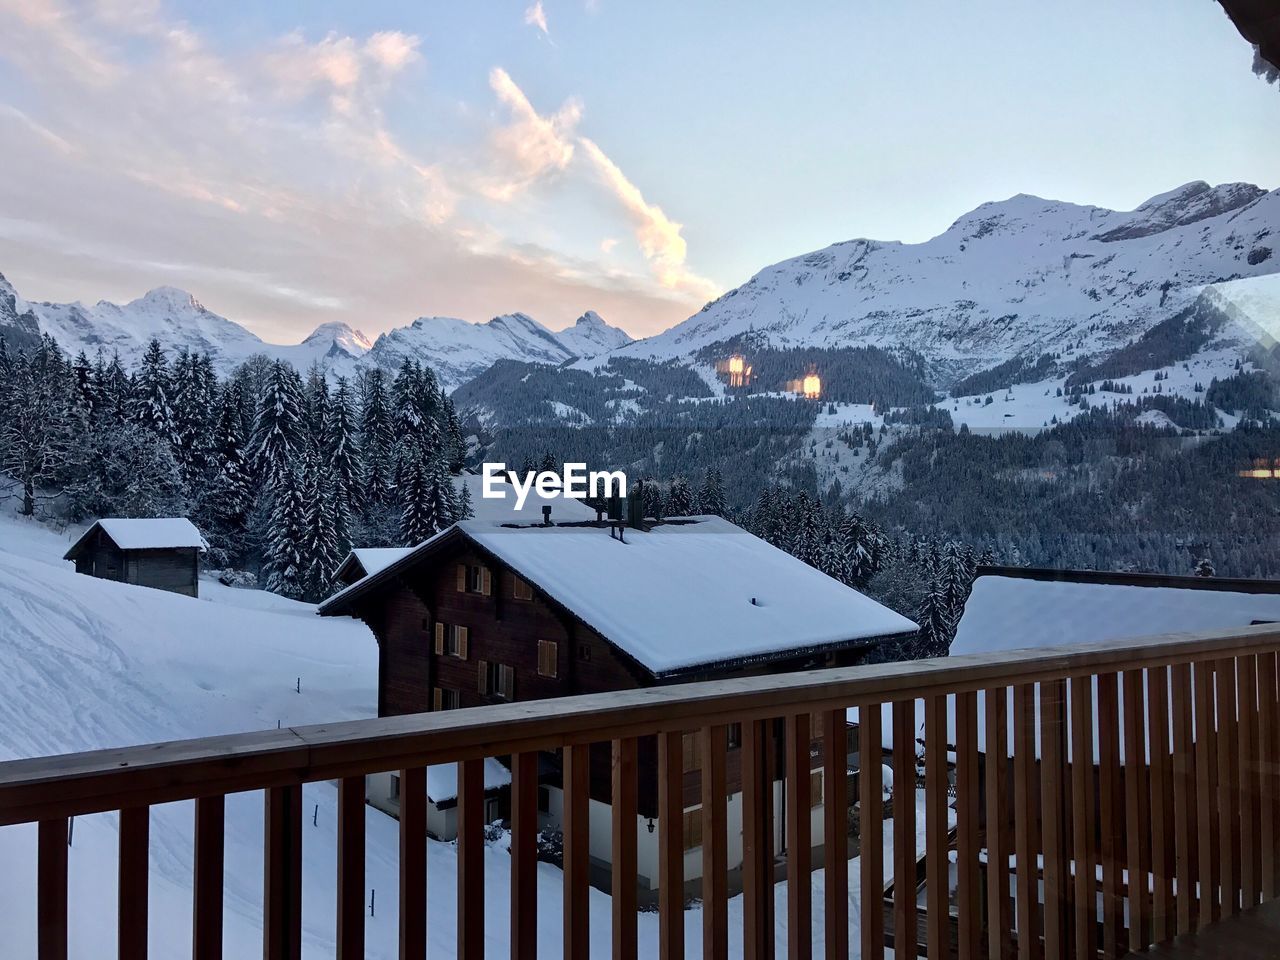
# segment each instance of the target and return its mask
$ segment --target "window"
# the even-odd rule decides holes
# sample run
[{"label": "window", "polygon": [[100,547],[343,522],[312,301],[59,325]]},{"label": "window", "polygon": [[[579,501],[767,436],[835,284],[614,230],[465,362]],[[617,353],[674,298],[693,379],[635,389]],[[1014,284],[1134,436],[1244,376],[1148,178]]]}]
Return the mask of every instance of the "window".
[{"label": "window", "polygon": [[538,663],[537,670],[539,676],[551,678],[556,678],[558,674],[558,644],[553,641],[539,640],[537,648]]},{"label": "window", "polygon": [[488,568],[478,564],[457,564],[457,588],[459,592],[471,593],[487,596],[491,594],[491,574]]},{"label": "window", "polygon": [[482,695],[499,697],[511,701],[514,697],[514,669],[508,665],[481,660],[478,663],[478,690]]},{"label": "window", "polygon": [[513,596],[515,600],[529,601],[533,600],[533,591],[531,586],[525,581],[519,577],[513,577]]},{"label": "window", "polygon": [[591,660],[591,648],[586,642],[580,642],[577,646],[577,656],[579,661],[588,662]]},{"label": "window", "polygon": [[702,843],[702,811],[700,806],[683,811],[683,846],[686,851],[700,847]]},{"label": "window", "polygon": [[437,621],[435,625],[435,654],[440,655],[448,655],[463,659],[468,659],[469,651],[469,629],[464,626],[447,624]]},{"label": "window", "polygon": [[741,723],[734,723],[727,726],[726,744],[728,749],[737,749],[741,747],[742,735],[742,727]]},{"label": "window", "polygon": [[400,787],[401,785],[400,776],[396,774],[392,774],[390,780],[389,799],[395,801],[399,801],[400,795]]},{"label": "window", "polygon": [[460,704],[460,692],[454,689],[436,687],[433,693],[433,709],[438,711],[443,710],[450,710],[459,708]]}]

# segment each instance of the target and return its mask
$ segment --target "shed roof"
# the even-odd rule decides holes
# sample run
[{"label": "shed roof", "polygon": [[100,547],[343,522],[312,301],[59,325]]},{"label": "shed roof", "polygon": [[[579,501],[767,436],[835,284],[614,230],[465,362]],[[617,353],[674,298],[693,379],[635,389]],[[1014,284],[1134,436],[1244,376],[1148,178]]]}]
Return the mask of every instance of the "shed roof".
[{"label": "shed roof", "polygon": [[194,548],[203,551],[208,549],[208,545],[198,528],[187,518],[102,518],[93,523],[64,555],[64,559],[72,560],[95,530],[101,529],[119,549],[125,550]]}]

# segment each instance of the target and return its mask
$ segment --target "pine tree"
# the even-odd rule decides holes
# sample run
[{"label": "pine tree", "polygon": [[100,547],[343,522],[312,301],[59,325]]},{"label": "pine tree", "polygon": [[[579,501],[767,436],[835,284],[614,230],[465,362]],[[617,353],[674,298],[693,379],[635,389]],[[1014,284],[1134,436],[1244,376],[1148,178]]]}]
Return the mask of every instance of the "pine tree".
[{"label": "pine tree", "polygon": [[693,515],[695,511],[694,497],[687,481],[683,476],[678,475],[673,477],[670,483],[667,497],[666,510],[666,515],[680,517]]},{"label": "pine tree", "polygon": [[698,512],[704,515],[723,516],[727,513],[721,473],[716,467],[708,467],[705,472],[703,481],[698,493]]},{"label": "pine tree", "polygon": [[188,489],[199,497],[201,488],[207,481],[213,440],[216,381],[212,382],[206,377],[199,357],[184,351],[174,361],[172,379],[172,401],[174,452]]},{"label": "pine tree", "polygon": [[296,373],[282,361],[277,360],[272,364],[266,386],[258,406],[258,413],[251,442],[253,466],[260,481],[268,490],[273,489],[281,480],[295,454],[300,450],[304,439],[301,405]]},{"label": "pine tree", "polygon": [[247,455],[241,416],[242,398],[240,384],[232,383],[222,394],[212,447],[212,457],[217,469],[208,491],[209,511],[215,526],[228,541],[233,553],[237,552],[234,546],[246,527],[253,500],[253,485]]},{"label": "pine tree", "polygon": [[1206,556],[1201,559],[1196,565],[1194,571],[1194,576],[1207,578],[1214,577],[1216,573],[1215,568],[1210,558]]},{"label": "pine tree", "polygon": [[335,491],[331,475],[315,454],[308,456],[304,467],[302,495],[306,507],[304,539],[301,552],[304,563],[303,588],[305,600],[318,603],[331,592],[333,574],[341,560],[336,503],[339,498]]},{"label": "pine tree", "polygon": [[465,520],[473,517],[474,513],[472,497],[469,486],[463,477],[459,485],[457,520]]},{"label": "pine tree", "polygon": [[400,527],[403,542],[408,545],[415,545],[431,537],[436,531],[436,519],[433,509],[434,501],[429,492],[428,479],[424,463],[419,459],[414,461],[405,471],[404,481],[400,487],[403,506]]},{"label": "pine tree", "polygon": [[335,489],[344,502],[345,509],[359,509],[361,504],[362,465],[356,433],[355,415],[349,387],[345,378],[339,378],[337,388],[329,402],[327,422],[323,432],[326,443],[324,454],[326,464],[334,480]]},{"label": "pine tree", "polygon": [[307,565],[304,549],[307,533],[307,509],[303,499],[299,474],[292,464],[287,463],[278,475],[273,494],[273,507],[269,523],[263,571],[266,578],[266,588],[272,592],[295,599],[304,597]]},{"label": "pine tree", "polygon": [[395,484],[395,472],[393,448],[392,415],[382,370],[375,367],[362,380],[363,401],[360,420],[360,445],[363,458],[360,496],[356,499],[365,511],[390,504],[393,499]]},{"label": "pine tree", "polygon": [[133,391],[132,415],[135,422],[176,446],[173,411],[170,404],[171,376],[167,360],[158,340],[153,337],[142,359]]},{"label": "pine tree", "polygon": [[55,342],[46,335],[30,359],[21,352],[10,364],[12,373],[6,393],[6,406],[0,418],[0,472],[8,473],[19,485],[21,499],[20,512],[28,517],[34,514],[36,501],[42,487],[58,478],[66,468],[68,452],[71,448],[73,425],[70,415],[72,386],[69,371]]}]

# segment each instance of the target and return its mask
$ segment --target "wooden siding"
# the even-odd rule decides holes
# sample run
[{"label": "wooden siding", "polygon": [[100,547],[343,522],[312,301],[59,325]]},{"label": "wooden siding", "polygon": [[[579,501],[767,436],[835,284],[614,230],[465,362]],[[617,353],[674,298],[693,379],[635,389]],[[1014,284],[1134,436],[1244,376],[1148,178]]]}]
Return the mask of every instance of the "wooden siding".
[{"label": "wooden siding", "polygon": [[[359,614],[379,640],[379,715],[388,716],[436,710],[436,690],[454,691],[459,709],[501,703],[505,698],[481,691],[484,665],[506,665],[514,670],[513,701],[527,701],[583,694],[612,692],[673,683],[671,679],[660,680],[597,633],[531,587],[532,599],[516,599],[517,583],[529,582],[499,562],[462,542],[359,601]],[[810,655],[701,673],[697,678],[762,675],[823,666],[842,666],[862,662],[864,650],[857,648],[821,655]],[[657,817],[657,739],[643,736],[637,743],[638,811],[641,816]],[[611,803],[612,785],[610,744],[596,744],[590,751],[589,778],[591,797]],[[436,653],[436,624],[467,629],[465,653]],[[473,579],[458,567],[481,566],[489,571],[489,594],[459,588]],[[696,767],[685,771],[682,793],[687,805],[699,803],[702,776]],[[736,745],[728,751],[725,769],[729,792],[740,790],[741,766]],[[539,645],[555,644],[555,677],[539,672]],[[780,771],[781,738],[770,736],[771,768]],[[821,758],[820,742],[816,742],[812,755]]]},{"label": "wooden siding", "polygon": [[193,597],[198,596],[199,552],[194,548],[179,548],[136,550],[120,550],[102,529],[97,529],[75,556],[76,571],[90,576],[165,590]]}]

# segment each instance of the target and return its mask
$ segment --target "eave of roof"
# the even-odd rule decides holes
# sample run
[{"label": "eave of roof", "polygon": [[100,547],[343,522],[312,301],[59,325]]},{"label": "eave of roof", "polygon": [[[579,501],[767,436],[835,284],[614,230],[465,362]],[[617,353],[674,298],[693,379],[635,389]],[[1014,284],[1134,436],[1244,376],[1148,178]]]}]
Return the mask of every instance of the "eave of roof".
[{"label": "eave of roof", "polygon": [[1254,594],[1280,594],[1280,580],[1173,575],[1068,569],[1020,567],[995,565],[984,565],[977,568],[976,577],[993,576],[1049,582],[1065,582],[1106,585],[1173,588]]},{"label": "eave of roof", "polygon": [[1273,0],[1218,0],[1243,37],[1258,47],[1260,55],[1275,67],[1280,70],[1280,9]]}]

